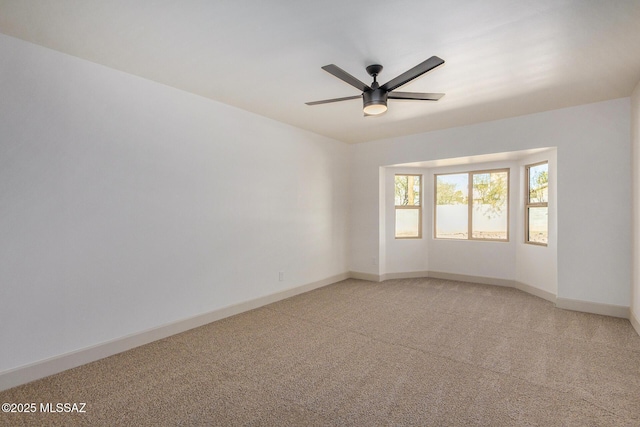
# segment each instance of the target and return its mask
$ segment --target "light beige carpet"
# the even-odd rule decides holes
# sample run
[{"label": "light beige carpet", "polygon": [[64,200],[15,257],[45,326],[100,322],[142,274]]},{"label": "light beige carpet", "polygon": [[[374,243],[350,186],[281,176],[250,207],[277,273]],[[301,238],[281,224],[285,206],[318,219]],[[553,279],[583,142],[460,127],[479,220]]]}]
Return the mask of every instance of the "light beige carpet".
[{"label": "light beige carpet", "polygon": [[0,414],[1,425],[161,425],[374,426],[378,425],[435,426],[640,426],[640,339],[627,320],[561,310],[546,301],[513,289],[433,279],[409,279],[376,283],[351,279],[214,323],[20,387],[0,393],[0,402],[86,402],[86,413]]}]

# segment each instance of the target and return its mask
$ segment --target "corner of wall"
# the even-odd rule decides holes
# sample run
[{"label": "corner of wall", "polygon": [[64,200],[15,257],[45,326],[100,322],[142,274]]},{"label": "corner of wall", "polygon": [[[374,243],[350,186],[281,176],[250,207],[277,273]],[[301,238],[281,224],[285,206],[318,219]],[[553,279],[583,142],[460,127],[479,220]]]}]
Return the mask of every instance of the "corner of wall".
[{"label": "corner of wall", "polygon": [[639,336],[640,334],[640,320],[636,316],[633,311],[634,310],[630,310],[630,321],[633,327],[638,334]]},{"label": "corner of wall", "polygon": [[[631,124],[632,192],[632,260],[636,260],[640,254],[640,80],[632,92],[631,99]],[[636,261],[632,263],[631,297],[630,312],[630,320],[636,331],[640,336],[640,264]]]}]

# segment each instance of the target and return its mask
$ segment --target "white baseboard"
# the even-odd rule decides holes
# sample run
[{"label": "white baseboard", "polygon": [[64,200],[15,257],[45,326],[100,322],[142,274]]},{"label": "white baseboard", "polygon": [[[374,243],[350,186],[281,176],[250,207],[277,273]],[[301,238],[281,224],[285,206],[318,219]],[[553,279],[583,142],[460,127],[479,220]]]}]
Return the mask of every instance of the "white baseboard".
[{"label": "white baseboard", "polygon": [[367,273],[361,272],[351,271],[347,274],[349,274],[349,278],[369,281],[376,282],[380,282],[384,280],[380,275],[372,273]]},{"label": "white baseboard", "polygon": [[557,298],[555,294],[518,281],[514,281],[513,287],[522,291],[551,302],[555,304],[557,302]]},{"label": "white baseboard", "polygon": [[369,273],[356,272],[350,271],[350,278],[380,282],[388,280],[416,278],[434,278],[474,283],[516,288],[522,291],[555,303],[557,297],[550,292],[513,280],[488,277],[467,275],[435,271],[421,271],[403,272],[387,273],[380,275]]},{"label": "white baseboard", "polygon": [[631,309],[630,311],[629,320],[636,332],[640,335],[640,320],[635,315],[633,311]]},{"label": "white baseboard", "polygon": [[556,300],[556,304],[557,308],[603,315],[628,319],[630,318],[630,310],[628,306],[623,306],[599,303],[577,300],[558,297]]},{"label": "white baseboard", "polygon": [[132,349],[136,347],[180,333],[225,318],[300,294],[350,278],[350,273],[343,273],[315,282],[289,289],[241,303],[233,305],[147,330],[129,335],[85,348],[5,371],[0,373],[0,391],[4,390],[39,379],[107,357]]},{"label": "white baseboard", "polygon": [[435,271],[429,271],[427,277],[450,280],[474,283],[491,285],[507,287],[514,287],[514,280],[496,278],[480,276],[476,276],[443,272]]},{"label": "white baseboard", "polygon": [[406,272],[388,273],[381,275],[381,281],[398,279],[421,278],[425,278],[429,277],[429,271],[414,271],[410,272]]}]

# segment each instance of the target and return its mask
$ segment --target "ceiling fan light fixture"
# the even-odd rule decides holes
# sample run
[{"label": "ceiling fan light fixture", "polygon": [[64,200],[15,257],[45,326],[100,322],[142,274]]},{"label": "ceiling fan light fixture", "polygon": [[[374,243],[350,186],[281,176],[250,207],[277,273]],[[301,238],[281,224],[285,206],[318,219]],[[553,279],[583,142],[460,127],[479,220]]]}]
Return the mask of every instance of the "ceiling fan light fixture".
[{"label": "ceiling fan light fixture", "polygon": [[363,108],[364,114],[369,115],[379,115],[385,113],[387,110],[387,92],[379,89],[374,89],[363,93]]},{"label": "ceiling fan light fixture", "polygon": [[378,115],[383,113],[387,111],[387,107],[386,103],[380,103],[378,104],[374,104],[366,105],[363,109],[364,113],[367,115]]}]

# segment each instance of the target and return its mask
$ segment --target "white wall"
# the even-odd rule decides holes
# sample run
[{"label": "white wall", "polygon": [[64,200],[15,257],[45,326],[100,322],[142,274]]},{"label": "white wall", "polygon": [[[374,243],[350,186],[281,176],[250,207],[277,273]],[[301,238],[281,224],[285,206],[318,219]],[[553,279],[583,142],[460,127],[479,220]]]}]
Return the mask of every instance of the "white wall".
[{"label": "white wall", "polygon": [[[630,306],[631,241],[630,237],[631,215],[629,201],[631,173],[630,162],[630,101],[626,98],[536,114],[398,138],[358,144],[353,147],[352,181],[354,190],[351,201],[351,271],[378,275],[381,271],[369,261],[379,253],[379,167],[414,162],[463,157],[557,146],[557,296],[565,299],[624,306]],[[442,242],[455,244],[460,258],[474,257],[475,242]],[[496,268],[483,274],[490,277],[504,277],[504,272]],[[429,248],[429,268],[434,269],[431,264],[436,250]],[[519,277],[513,270],[511,279]]]},{"label": "white wall", "polygon": [[[5,36],[0,36],[0,277],[0,372],[235,304],[344,273],[348,271],[347,223],[349,146],[338,142],[202,98]],[[284,271],[284,281],[280,282],[278,272]]]},{"label": "white wall", "polygon": [[632,254],[633,264],[632,296],[631,309],[631,313],[634,318],[634,323],[640,335],[640,301],[640,81],[634,89],[631,99],[632,152],[633,188],[633,249]]}]

